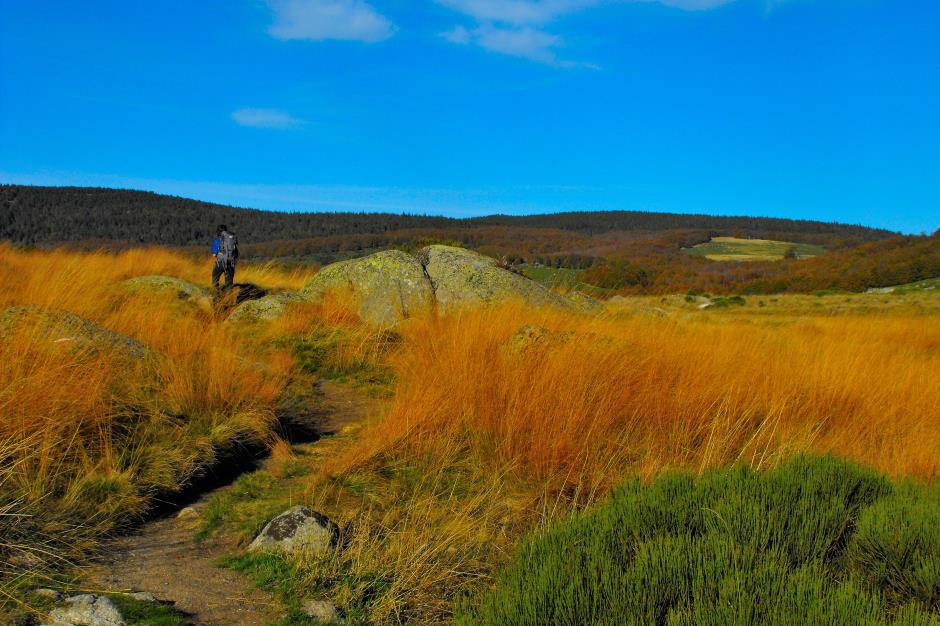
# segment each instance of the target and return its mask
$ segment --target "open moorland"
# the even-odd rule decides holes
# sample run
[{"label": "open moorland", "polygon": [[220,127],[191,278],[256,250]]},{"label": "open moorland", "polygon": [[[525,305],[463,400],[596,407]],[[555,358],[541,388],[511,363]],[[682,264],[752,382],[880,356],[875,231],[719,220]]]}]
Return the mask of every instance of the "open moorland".
[{"label": "open moorland", "polygon": [[[466,249],[432,246],[414,256],[398,250],[320,270],[243,263],[235,292],[215,299],[206,288],[208,264],[179,251],[145,247],[117,253],[0,248],[0,458],[0,553],[5,611],[21,624],[56,609],[59,595],[109,600],[127,624],[223,623],[480,624],[816,623],[936,624],[940,607],[940,500],[935,487],[940,468],[940,298],[929,282],[888,292],[722,296],[700,293],[610,298],[603,302],[543,287]],[[272,518],[299,503],[327,517],[336,535],[319,551],[246,549]],[[424,286],[406,282],[413,265],[430,276],[428,306],[420,305]],[[129,592],[147,592],[166,602],[153,603]],[[396,286],[395,306],[386,307],[390,284]],[[467,273],[477,282],[452,283]]]}]

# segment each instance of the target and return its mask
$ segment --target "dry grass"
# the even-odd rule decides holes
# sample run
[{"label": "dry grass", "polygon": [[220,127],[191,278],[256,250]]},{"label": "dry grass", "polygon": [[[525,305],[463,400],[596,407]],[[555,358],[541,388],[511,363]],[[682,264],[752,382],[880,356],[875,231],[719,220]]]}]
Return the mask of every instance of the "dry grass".
[{"label": "dry grass", "polygon": [[[209,266],[161,249],[135,250],[119,254],[23,251],[0,245],[0,312],[11,306],[30,305],[68,311],[101,326],[137,340],[152,351],[153,358],[132,358],[115,347],[50,341],[41,324],[19,326],[0,342],[0,474],[0,527],[7,547],[0,546],[0,562],[42,563],[49,556],[81,556],[113,527],[144,514],[155,494],[174,491],[232,445],[267,441],[274,418],[272,409],[293,362],[273,352],[260,361],[212,310],[182,303],[172,295],[128,293],[119,282],[137,275],[164,274],[206,282]],[[295,287],[305,278],[301,273],[279,273],[273,267],[244,267],[238,278],[268,287]],[[8,575],[22,568],[4,566]]]},{"label": "dry grass", "polygon": [[[934,478],[940,469],[940,326],[917,316],[781,319],[759,324],[738,318],[684,320],[652,317],[587,317],[509,305],[418,322],[404,330],[404,346],[395,359],[398,392],[386,418],[375,427],[337,469],[352,468],[368,459],[398,451],[434,457],[445,463],[455,455],[469,454],[487,468],[518,467],[533,478],[594,493],[631,469],[650,476],[672,466],[698,470],[743,462],[762,467],[801,451],[832,452],[876,467],[890,474]],[[511,340],[524,322],[547,330],[543,338],[519,349]]]},{"label": "dry grass", "polygon": [[[834,318],[807,305],[773,315],[741,312],[649,315],[649,303],[626,315],[586,316],[511,304],[412,321],[401,329],[402,343],[390,359],[398,382],[388,412],[325,464],[325,475],[314,479],[315,502],[350,520],[355,531],[346,564],[361,576],[380,571],[390,590],[367,609],[368,619],[376,623],[448,623],[452,600],[464,590],[481,586],[524,532],[571,509],[591,503],[630,473],[651,477],[673,467],[697,471],[739,463],[769,468],[801,452],[831,452],[876,467],[888,474],[934,480],[940,471],[940,330],[920,308],[913,315],[897,309],[888,315],[857,314]],[[357,594],[343,587],[336,597],[346,603]],[[527,340],[518,332],[529,325]]]}]

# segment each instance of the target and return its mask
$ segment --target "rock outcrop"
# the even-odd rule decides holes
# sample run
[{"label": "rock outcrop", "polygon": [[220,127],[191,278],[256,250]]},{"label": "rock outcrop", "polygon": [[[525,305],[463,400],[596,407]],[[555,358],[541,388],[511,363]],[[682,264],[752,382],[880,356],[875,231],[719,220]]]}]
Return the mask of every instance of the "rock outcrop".
[{"label": "rock outcrop", "polygon": [[523,325],[508,340],[505,347],[512,354],[523,354],[534,348],[551,348],[561,346],[569,342],[573,335],[570,331],[552,331],[544,327],[532,325]]},{"label": "rock outcrop", "polygon": [[335,263],[322,268],[298,295],[310,301],[320,298],[329,291],[348,291],[358,302],[358,313],[362,319],[376,326],[387,327],[393,326],[403,319],[430,310],[434,301],[434,293],[421,265],[415,257],[404,252],[392,250],[381,252],[362,258]]},{"label": "rock outcrop", "polygon": [[50,612],[49,621],[46,626],[125,626],[126,622],[114,602],[106,597],[93,594],[82,594],[67,598],[62,606],[54,609]]},{"label": "rock outcrop", "polygon": [[149,275],[129,279],[122,282],[122,286],[128,291],[138,293],[149,293],[173,295],[180,300],[204,306],[211,302],[208,290],[192,283],[178,278],[160,275]]},{"label": "rock outcrop", "polygon": [[295,294],[289,293],[279,293],[265,296],[259,299],[245,301],[235,307],[226,320],[231,321],[268,321],[279,318],[284,312],[286,306],[292,302],[302,301],[302,298]]},{"label": "rock outcrop", "polygon": [[343,624],[344,621],[341,615],[334,605],[326,601],[311,599],[307,599],[302,602],[301,609],[307,616],[322,624]]},{"label": "rock outcrop", "polygon": [[444,311],[466,305],[472,305],[512,299],[518,299],[535,306],[549,305],[566,307],[572,305],[565,298],[534,281],[499,266],[497,260],[466,249],[440,245],[433,245],[422,249],[417,256],[432,284],[436,303]]},{"label": "rock outcrop", "polygon": [[[588,296],[576,292],[569,296],[563,296],[526,277],[500,266],[496,260],[466,249],[441,245],[432,245],[422,249],[414,256],[398,250],[384,251],[362,258],[338,262],[322,268],[295,297],[315,302],[329,292],[347,292],[356,304],[358,313],[363,320],[375,326],[389,328],[412,316],[435,310],[444,312],[462,307],[516,299],[534,306],[553,306],[583,311],[603,310],[602,304]],[[229,319],[271,320],[281,315],[293,296],[277,295],[239,306]]]},{"label": "rock outcrop", "polygon": [[271,520],[249,546],[249,551],[277,551],[292,555],[320,555],[337,546],[339,539],[339,530],[336,524],[323,515],[298,504]]},{"label": "rock outcrop", "polygon": [[82,350],[112,350],[134,360],[140,360],[152,357],[153,353],[145,346],[135,339],[107,329],[70,312],[30,305],[7,308],[0,316],[0,337],[8,337],[15,332],[36,332],[50,342]]}]

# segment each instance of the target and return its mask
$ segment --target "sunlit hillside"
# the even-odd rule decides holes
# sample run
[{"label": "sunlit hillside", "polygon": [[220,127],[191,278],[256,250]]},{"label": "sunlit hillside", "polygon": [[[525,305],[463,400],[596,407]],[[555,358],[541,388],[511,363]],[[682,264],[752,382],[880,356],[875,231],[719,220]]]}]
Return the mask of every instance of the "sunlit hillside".
[{"label": "sunlit hillside", "polygon": [[[248,572],[290,616],[309,593],[331,598],[354,624],[449,623],[477,616],[486,623],[528,619],[505,608],[516,605],[514,585],[527,585],[526,600],[554,603],[558,588],[525,578],[530,568],[554,571],[556,533],[582,533],[579,514],[621,515],[616,494],[675,472],[706,477],[704,485],[734,485],[728,469],[746,466],[763,475],[798,459],[831,455],[877,473],[866,518],[849,502],[844,524],[868,523],[870,536],[883,540],[876,512],[919,511],[912,541],[934,527],[924,490],[940,476],[940,301],[931,289],[880,293],[721,298],[692,295],[620,298],[583,309],[540,307],[514,300],[415,315],[390,329],[373,328],[358,318],[353,294],[332,292],[320,301],[290,300],[280,317],[268,320],[228,319],[235,302],[212,298],[205,286],[210,262],[153,247],[114,254],[19,250],[4,245],[0,249],[0,528],[0,557],[12,573],[0,586],[13,599],[39,582],[81,588],[81,569],[106,538],[147,519],[148,511],[205,471],[235,463],[246,454],[274,450],[266,464],[211,497],[192,534],[200,540],[226,535],[243,547],[273,515],[300,501],[332,518],[343,530],[343,544],[327,556],[289,560],[234,551],[221,560],[226,567]],[[371,409],[330,436],[305,448],[280,439],[279,406],[311,401],[302,388],[320,379],[345,389],[343,398],[362,399]],[[872,573],[870,557],[850,551],[859,564],[855,579],[875,616],[930,614],[933,578],[901,584],[893,597]],[[315,273],[244,264],[237,279],[270,293],[294,293]],[[850,467],[817,492],[797,491],[807,511],[817,510],[824,493],[836,503],[857,475]],[[608,574],[605,550],[585,552],[584,585],[602,585]],[[773,562],[780,584],[799,594],[793,566]],[[669,550],[672,527],[655,522],[656,550]],[[826,588],[799,605],[809,611],[844,588]],[[836,572],[841,562],[831,559],[810,565]],[[629,497],[660,502],[655,490]],[[831,478],[826,461],[810,470]],[[714,531],[692,520],[694,532]],[[616,533],[602,520],[598,533]],[[800,513],[805,528],[818,523]],[[674,610],[693,611],[685,599]]]}]

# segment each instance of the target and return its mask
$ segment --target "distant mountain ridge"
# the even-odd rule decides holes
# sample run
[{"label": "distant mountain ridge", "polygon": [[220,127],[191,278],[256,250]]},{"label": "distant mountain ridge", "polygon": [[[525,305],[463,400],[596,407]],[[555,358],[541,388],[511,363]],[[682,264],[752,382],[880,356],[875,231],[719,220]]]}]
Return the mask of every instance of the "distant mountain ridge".
[{"label": "distant mountain ridge", "polygon": [[771,233],[791,233],[794,239],[824,235],[857,242],[878,240],[897,235],[891,231],[846,224],[759,217],[736,217],[624,211],[596,212],[574,212],[521,216],[496,215],[461,219],[426,215],[328,212],[314,213],[266,211],[235,207],[143,191],[102,188],[0,185],[0,239],[20,244],[33,245],[98,240],[130,243],[180,246],[205,244],[210,241],[216,224],[230,224],[244,242],[262,242],[306,239],[310,237],[374,234],[426,229],[472,229],[501,226],[531,229],[553,229],[588,235],[597,235],[617,231],[649,231],[690,230],[723,232],[734,231],[757,237]]}]

